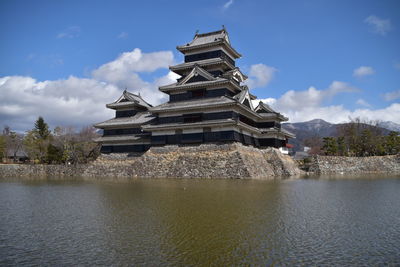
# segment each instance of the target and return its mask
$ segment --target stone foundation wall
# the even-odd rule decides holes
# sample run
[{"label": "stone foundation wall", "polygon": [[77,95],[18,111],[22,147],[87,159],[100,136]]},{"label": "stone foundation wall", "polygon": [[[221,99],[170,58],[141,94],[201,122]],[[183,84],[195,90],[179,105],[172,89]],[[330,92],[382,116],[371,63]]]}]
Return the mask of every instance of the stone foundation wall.
[{"label": "stone foundation wall", "polygon": [[302,174],[295,163],[289,156],[283,155],[276,149],[270,148],[263,150],[237,143],[230,144],[207,144],[188,146],[173,146],[153,147],[142,155],[114,154],[104,154],[95,161],[86,165],[71,166],[59,165],[0,165],[0,178],[32,178],[43,177],[42,179],[61,177],[78,177],[84,180],[102,179],[109,180],[124,180],[134,178],[208,178],[255,179],[271,179],[298,175]]},{"label": "stone foundation wall", "polygon": [[328,156],[316,156],[312,158],[312,160],[309,171],[313,173],[320,174],[347,174],[370,173],[400,173],[400,154],[396,155],[383,156],[361,157],[350,157]]},{"label": "stone foundation wall", "polygon": [[0,164],[0,179],[9,179],[20,178],[26,180],[57,180],[62,177],[63,178],[70,178],[76,179],[82,177],[79,174],[83,173],[87,165],[77,165],[73,166],[59,165],[53,165],[31,164]]}]

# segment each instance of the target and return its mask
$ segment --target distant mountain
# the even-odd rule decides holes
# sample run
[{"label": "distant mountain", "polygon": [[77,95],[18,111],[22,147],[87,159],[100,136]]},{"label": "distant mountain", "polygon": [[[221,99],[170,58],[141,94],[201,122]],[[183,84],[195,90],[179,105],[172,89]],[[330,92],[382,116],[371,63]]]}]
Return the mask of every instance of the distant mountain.
[{"label": "distant mountain", "polygon": [[395,123],[390,121],[384,121],[386,122],[381,122],[377,125],[379,125],[379,127],[387,129],[391,131],[393,131],[400,132],[400,124]]},{"label": "distant mountain", "polygon": [[[295,123],[286,123],[282,124],[283,128],[295,134],[297,138],[293,139],[290,139],[290,143],[294,145],[294,151],[302,151],[304,147],[304,140],[315,137],[319,137],[338,136],[338,129],[345,124],[333,124],[325,121],[321,119],[315,119],[310,121]],[[390,121],[378,123],[378,127],[382,128],[382,133],[387,134],[391,131],[400,131],[400,125]]]},{"label": "distant mountain", "polygon": [[302,151],[304,147],[304,141],[310,138],[317,137],[334,136],[336,133],[336,129],[335,124],[332,124],[321,119],[315,119],[310,121],[305,122],[293,123],[285,123],[281,126],[288,131],[294,133],[296,136],[296,138],[288,140],[290,141],[288,142],[294,146],[293,151]]},{"label": "distant mountain", "polygon": [[288,130],[288,131],[303,132],[312,133],[313,135],[324,136],[329,136],[333,135],[336,131],[336,129],[335,124],[332,124],[321,119],[316,119],[309,121],[305,122],[293,123],[287,123],[283,124],[284,128]]}]

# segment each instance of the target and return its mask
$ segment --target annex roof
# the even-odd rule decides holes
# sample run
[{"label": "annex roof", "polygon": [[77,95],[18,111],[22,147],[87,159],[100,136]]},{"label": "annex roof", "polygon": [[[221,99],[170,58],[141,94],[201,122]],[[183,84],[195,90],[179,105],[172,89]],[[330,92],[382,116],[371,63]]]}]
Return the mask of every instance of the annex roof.
[{"label": "annex roof", "polygon": [[105,136],[99,137],[93,140],[96,142],[106,143],[121,142],[123,141],[131,143],[148,143],[150,142],[148,137],[142,138],[144,137],[139,135],[135,134],[137,135],[123,135],[109,136]]},{"label": "annex roof", "polygon": [[142,107],[143,108],[148,109],[153,106],[152,105],[146,102],[140,95],[141,94],[138,95],[131,93],[126,90],[125,89],[123,93],[119,98],[119,99],[112,103],[105,105],[109,108],[115,109],[120,108],[134,106]]},{"label": "annex roof", "polygon": [[255,111],[263,117],[268,117],[271,115],[276,115],[280,119],[283,121],[287,121],[289,119],[280,113],[278,112],[277,112],[273,109],[267,104],[261,101],[259,101],[259,103],[257,107],[256,106]]},{"label": "annex roof", "polygon": [[274,110],[267,104],[261,101],[259,101],[259,103],[257,107],[255,109],[256,112],[261,113],[279,113]]},{"label": "annex roof", "polygon": [[155,117],[149,112],[139,112],[132,116],[128,117],[114,118],[94,125],[94,127],[99,128],[103,128],[122,127],[135,126],[139,126],[148,122],[154,119]]},{"label": "annex roof", "polygon": [[293,132],[292,134],[291,132],[281,128],[280,131],[281,132],[287,137],[292,138],[296,138],[296,136]]}]

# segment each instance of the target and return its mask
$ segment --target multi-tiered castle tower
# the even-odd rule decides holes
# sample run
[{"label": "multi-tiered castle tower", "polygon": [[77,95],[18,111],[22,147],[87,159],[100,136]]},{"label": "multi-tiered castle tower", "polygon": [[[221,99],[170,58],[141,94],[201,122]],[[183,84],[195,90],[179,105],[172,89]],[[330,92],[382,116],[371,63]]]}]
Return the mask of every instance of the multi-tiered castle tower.
[{"label": "multi-tiered castle tower", "polygon": [[139,96],[126,92],[115,102],[106,106],[117,109],[116,118],[94,126],[104,129],[104,136],[98,140],[102,145],[102,152],[124,152],[145,151],[151,146],[156,146],[174,144],[193,144],[213,142],[237,142],[258,147],[285,147],[289,138],[294,136],[281,128],[281,122],[288,119],[261,101],[255,108],[251,101],[257,98],[249,92],[249,88],[241,83],[248,79],[235,64],[235,60],[242,56],[231,46],[227,31],[224,27],[222,30],[201,34],[196,33],[192,41],[176,48],[184,54],[184,63],[169,67],[170,70],[182,76],[175,83],[160,87],[159,90],[169,95],[169,102],[153,107]]}]

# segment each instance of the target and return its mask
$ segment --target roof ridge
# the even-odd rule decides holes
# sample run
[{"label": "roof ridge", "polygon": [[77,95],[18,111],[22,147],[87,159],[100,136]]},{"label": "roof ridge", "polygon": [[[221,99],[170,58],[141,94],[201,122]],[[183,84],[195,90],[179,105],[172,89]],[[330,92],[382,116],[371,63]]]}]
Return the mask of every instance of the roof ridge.
[{"label": "roof ridge", "polygon": [[227,33],[225,29],[221,29],[221,30],[214,31],[205,33],[197,33],[196,32],[195,37],[203,37],[207,36],[221,33],[225,33],[225,34]]}]

